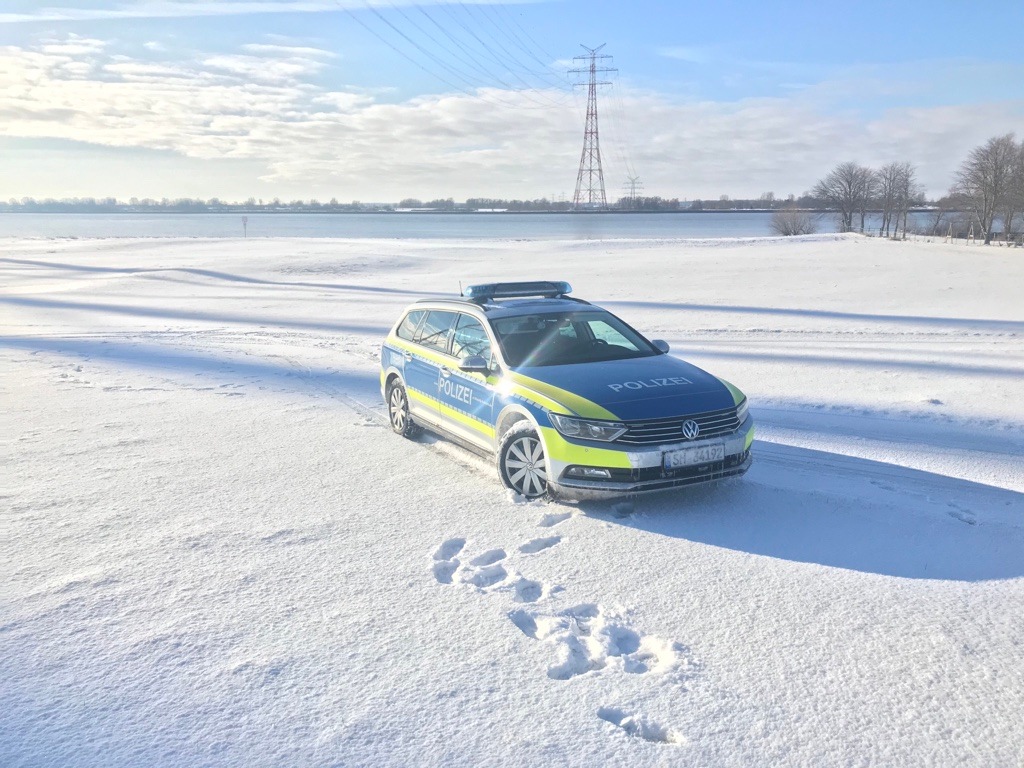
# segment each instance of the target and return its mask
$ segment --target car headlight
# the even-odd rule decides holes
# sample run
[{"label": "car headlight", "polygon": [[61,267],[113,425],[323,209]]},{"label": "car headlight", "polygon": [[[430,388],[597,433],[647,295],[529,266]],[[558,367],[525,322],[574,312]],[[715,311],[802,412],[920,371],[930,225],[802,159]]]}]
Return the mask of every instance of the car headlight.
[{"label": "car headlight", "polygon": [[737,418],[739,423],[742,424],[746,420],[748,413],[748,399],[744,398],[742,402],[737,407]]},{"label": "car headlight", "polygon": [[627,428],[623,423],[585,420],[553,413],[549,413],[550,419],[558,431],[565,436],[583,439],[601,441],[613,441],[626,432]]}]

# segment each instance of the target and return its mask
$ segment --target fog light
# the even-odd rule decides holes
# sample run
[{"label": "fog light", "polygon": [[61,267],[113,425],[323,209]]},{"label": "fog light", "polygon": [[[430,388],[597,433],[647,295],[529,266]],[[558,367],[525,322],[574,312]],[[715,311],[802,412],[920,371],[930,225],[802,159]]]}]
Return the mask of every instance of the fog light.
[{"label": "fog light", "polygon": [[576,466],[569,469],[566,474],[570,476],[578,477],[593,478],[610,479],[611,475],[610,470],[591,467],[580,467]]}]

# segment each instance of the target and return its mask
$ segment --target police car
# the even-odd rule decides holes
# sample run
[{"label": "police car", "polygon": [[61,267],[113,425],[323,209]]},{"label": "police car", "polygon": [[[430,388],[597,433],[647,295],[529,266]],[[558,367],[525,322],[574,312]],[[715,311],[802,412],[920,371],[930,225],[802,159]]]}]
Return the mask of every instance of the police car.
[{"label": "police car", "polygon": [[410,438],[424,428],[441,434],[476,452],[494,456],[502,484],[529,499],[545,496],[576,498],[654,491],[741,475],[749,469],[754,428],[744,394],[731,384],[671,355],[665,341],[650,341],[612,314],[572,295],[566,282],[476,284],[463,290],[461,298],[424,299],[407,308],[382,345],[380,383],[393,432]]}]

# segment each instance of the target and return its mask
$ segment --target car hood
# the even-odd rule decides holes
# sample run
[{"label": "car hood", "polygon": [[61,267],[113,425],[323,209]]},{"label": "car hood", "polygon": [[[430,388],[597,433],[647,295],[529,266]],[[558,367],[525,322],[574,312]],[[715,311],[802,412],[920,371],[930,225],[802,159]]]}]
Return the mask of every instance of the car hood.
[{"label": "car hood", "polygon": [[704,370],[671,355],[664,354],[650,357],[581,364],[517,368],[512,374],[516,382],[566,406],[583,417],[628,420],[663,418],[692,414],[732,407],[736,402],[730,386]]}]

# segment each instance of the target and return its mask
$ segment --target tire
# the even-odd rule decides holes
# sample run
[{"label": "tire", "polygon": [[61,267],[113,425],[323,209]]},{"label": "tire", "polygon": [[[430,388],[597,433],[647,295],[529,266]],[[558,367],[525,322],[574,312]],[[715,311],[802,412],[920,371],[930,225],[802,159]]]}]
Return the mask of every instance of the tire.
[{"label": "tire", "polygon": [[504,486],[529,499],[535,499],[548,496],[548,482],[546,458],[539,435],[531,422],[524,420],[515,424],[502,436],[497,454],[497,464],[500,478]]},{"label": "tire", "polygon": [[392,429],[395,433],[407,438],[413,438],[419,434],[420,429],[413,421],[409,412],[409,400],[404,385],[397,378],[388,386],[386,403],[388,410],[389,422]]}]

